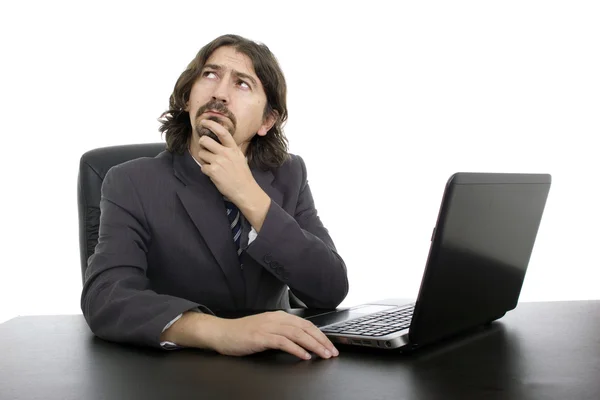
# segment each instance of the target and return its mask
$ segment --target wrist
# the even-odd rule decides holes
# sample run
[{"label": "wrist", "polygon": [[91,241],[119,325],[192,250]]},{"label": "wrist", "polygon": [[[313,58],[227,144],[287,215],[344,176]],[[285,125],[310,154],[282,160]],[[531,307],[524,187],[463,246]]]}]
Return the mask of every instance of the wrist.
[{"label": "wrist", "polygon": [[256,186],[251,192],[249,192],[245,199],[241,200],[237,206],[258,233],[262,227],[271,203],[271,199],[262,189],[257,183]]},{"label": "wrist", "polygon": [[208,314],[188,311],[183,313],[182,317],[178,320],[170,327],[163,332],[160,338],[161,342],[166,341],[171,342],[184,347],[191,347],[207,349],[215,349],[216,340],[219,336],[219,324],[220,318]]},{"label": "wrist", "polygon": [[240,210],[244,209],[255,208],[258,199],[260,199],[262,194],[266,195],[260,186],[254,181],[253,182],[244,187],[236,196],[235,199],[231,199],[237,206]]}]

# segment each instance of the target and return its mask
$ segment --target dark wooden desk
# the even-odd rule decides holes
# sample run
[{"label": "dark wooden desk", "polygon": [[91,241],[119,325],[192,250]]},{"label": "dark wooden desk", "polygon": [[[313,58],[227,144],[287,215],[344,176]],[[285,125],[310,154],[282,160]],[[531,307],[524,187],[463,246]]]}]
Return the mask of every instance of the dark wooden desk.
[{"label": "dark wooden desk", "polygon": [[340,347],[341,355],[338,359],[301,361],[282,353],[269,352],[243,358],[228,357],[197,350],[187,350],[170,352],[124,346],[99,340],[91,334],[82,316],[53,316],[19,317],[0,325],[0,399],[112,399],[226,399],[472,399],[600,399],[600,301],[577,302],[523,303],[499,321],[467,337],[461,337],[409,355],[366,349]]}]

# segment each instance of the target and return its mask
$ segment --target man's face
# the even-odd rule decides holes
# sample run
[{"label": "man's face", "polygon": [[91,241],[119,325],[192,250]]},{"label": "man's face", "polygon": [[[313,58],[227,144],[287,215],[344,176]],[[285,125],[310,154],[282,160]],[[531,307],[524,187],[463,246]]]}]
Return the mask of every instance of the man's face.
[{"label": "man's face", "polygon": [[245,152],[249,142],[255,134],[264,136],[273,125],[275,121],[274,116],[263,117],[266,104],[266,97],[262,85],[254,70],[252,62],[246,55],[237,52],[233,47],[223,46],[214,51],[205,64],[203,69],[192,87],[189,100],[186,109],[189,113],[193,132],[190,145],[192,150],[196,148],[199,138],[203,135],[208,135],[218,141],[212,132],[200,125],[200,121],[204,119],[211,119],[219,123],[229,131],[238,145]]}]

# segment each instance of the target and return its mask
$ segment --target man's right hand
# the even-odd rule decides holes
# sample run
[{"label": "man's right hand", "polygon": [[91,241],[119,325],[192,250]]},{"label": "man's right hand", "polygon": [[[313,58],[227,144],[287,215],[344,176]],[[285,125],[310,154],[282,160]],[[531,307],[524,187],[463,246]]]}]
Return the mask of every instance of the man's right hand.
[{"label": "man's right hand", "polygon": [[179,345],[212,349],[224,355],[243,356],[271,349],[279,349],[305,360],[312,358],[308,352],[313,352],[323,358],[328,358],[338,356],[339,352],[330,341],[314,324],[309,321],[283,311],[274,311],[236,319],[225,319],[203,314],[191,312],[185,313],[182,318],[165,331],[161,340],[169,340]]},{"label": "man's right hand", "polygon": [[272,349],[278,349],[289,353],[303,359],[311,359],[309,352],[313,352],[323,358],[328,358],[339,355],[338,351],[330,341],[314,324],[309,321],[283,311],[274,311],[237,319],[220,319],[217,323],[220,327],[220,335],[215,338],[214,349],[221,354],[239,356],[246,355]]}]

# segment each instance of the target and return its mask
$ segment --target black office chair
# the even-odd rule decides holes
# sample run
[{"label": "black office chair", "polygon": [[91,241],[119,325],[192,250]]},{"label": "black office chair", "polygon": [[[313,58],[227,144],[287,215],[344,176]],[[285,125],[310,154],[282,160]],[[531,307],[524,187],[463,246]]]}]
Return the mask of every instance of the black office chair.
[{"label": "black office chair", "polygon": [[[111,167],[136,158],[145,157],[154,157],[165,149],[165,143],[150,143],[148,144],[137,144],[105,147],[92,150],[83,154],[80,160],[77,191],[79,218],[79,241],[82,283],[85,279],[85,273],[88,258],[94,253],[98,238],[100,215],[100,208],[101,188],[105,175]],[[291,308],[305,308],[305,304],[288,289]]]}]

